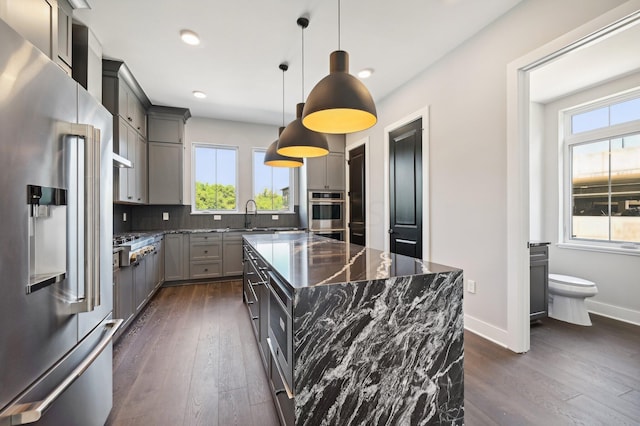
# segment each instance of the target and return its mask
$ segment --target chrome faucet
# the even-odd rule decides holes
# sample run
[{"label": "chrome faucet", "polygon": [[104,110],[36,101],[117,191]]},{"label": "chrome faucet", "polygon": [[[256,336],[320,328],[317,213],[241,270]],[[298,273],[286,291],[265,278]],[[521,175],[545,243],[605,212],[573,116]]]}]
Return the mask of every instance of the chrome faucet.
[{"label": "chrome faucet", "polygon": [[[245,207],[245,222],[244,227],[245,229],[249,229],[249,225],[251,224],[251,220],[250,220],[248,215],[251,213],[255,216],[257,215],[257,205],[255,201],[256,200],[250,199],[246,202]],[[251,212],[249,209],[249,206],[252,202],[254,208]]]}]

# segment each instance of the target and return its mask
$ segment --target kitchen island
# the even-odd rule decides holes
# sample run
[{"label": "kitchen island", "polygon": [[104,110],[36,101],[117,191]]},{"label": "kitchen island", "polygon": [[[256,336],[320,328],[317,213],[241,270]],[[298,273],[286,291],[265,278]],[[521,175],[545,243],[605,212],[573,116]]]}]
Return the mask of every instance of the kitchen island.
[{"label": "kitchen island", "polygon": [[244,235],[244,294],[281,420],[286,425],[427,424],[462,424],[464,419],[462,270],[307,234]]}]

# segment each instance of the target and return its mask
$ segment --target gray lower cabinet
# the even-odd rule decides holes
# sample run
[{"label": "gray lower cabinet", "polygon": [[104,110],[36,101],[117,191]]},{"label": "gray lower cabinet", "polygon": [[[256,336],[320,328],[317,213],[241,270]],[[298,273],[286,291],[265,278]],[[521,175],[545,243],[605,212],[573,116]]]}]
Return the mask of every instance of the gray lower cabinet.
[{"label": "gray lower cabinet", "polygon": [[269,363],[270,363],[268,371],[273,393],[277,401],[276,407],[279,412],[279,417],[284,420],[285,426],[293,426],[295,423],[294,404],[294,400],[289,398],[287,394],[284,390],[284,384],[275,364],[275,360],[271,357],[269,357]]},{"label": "gray lower cabinet", "polygon": [[548,316],[548,248],[545,244],[541,246],[530,246],[530,320],[537,320]]},{"label": "gray lower cabinet", "polygon": [[189,278],[193,279],[197,279],[218,277],[222,275],[222,234],[214,232],[209,232],[205,233],[193,233],[189,235],[190,245],[189,249],[190,257],[190,271]]},{"label": "gray lower cabinet", "polygon": [[115,282],[114,297],[114,314],[115,318],[123,319],[124,321],[120,329],[119,334],[129,325],[135,314],[136,310],[134,305],[133,286],[133,267],[124,267],[115,272],[114,273]]},{"label": "gray lower cabinet", "polygon": [[189,278],[189,256],[188,235],[180,234],[166,234],[164,242],[164,277],[165,281],[175,281],[184,280]]},{"label": "gray lower cabinet", "polygon": [[164,269],[165,271],[164,264],[164,237],[161,237],[159,246],[157,250],[153,255],[156,257],[155,280],[155,289],[159,288],[165,281],[164,274]]},{"label": "gray lower cabinet", "polygon": [[148,293],[148,288],[146,278],[146,267],[147,261],[146,257],[144,257],[134,263],[131,267],[133,270],[133,278],[134,300],[136,311],[140,310],[146,300]]},{"label": "gray lower cabinet", "polygon": [[223,261],[223,276],[233,276],[242,275],[243,271],[242,232],[231,232],[223,234],[223,255],[222,253]]}]

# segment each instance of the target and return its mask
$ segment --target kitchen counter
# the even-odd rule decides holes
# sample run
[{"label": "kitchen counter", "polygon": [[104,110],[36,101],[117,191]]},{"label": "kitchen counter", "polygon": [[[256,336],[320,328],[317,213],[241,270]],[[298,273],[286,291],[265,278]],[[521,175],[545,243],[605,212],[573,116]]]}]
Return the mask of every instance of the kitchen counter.
[{"label": "kitchen counter", "polygon": [[218,233],[239,232],[243,233],[264,232],[283,232],[298,231],[303,232],[305,231],[294,227],[262,227],[258,228],[212,228],[190,229],[177,229],[163,230],[141,231],[136,231],[114,234],[114,237],[129,235],[138,235],[142,237],[148,237],[165,234],[186,234],[195,233],[214,232]]},{"label": "kitchen counter", "polygon": [[244,239],[255,248],[258,253],[292,288],[301,288],[350,282],[355,283],[365,281],[385,280],[396,277],[455,272],[460,270],[451,267],[378,250],[347,243],[307,233],[299,234],[279,234],[245,235]]},{"label": "kitchen counter", "polygon": [[[284,376],[275,377],[278,369],[266,367],[271,379],[271,389],[284,425],[346,424],[462,424],[464,416],[462,270],[307,234],[275,234],[271,235],[247,235],[243,237],[248,250],[258,255],[271,271],[292,292],[290,301],[292,360],[291,398],[281,391]],[[268,297],[268,308],[251,318],[258,321],[258,331],[263,321],[269,323],[267,336],[284,323],[270,320],[278,308],[268,294],[253,292],[259,300],[247,303],[250,311]],[[273,338],[265,346],[263,332],[257,335],[259,347],[268,346],[267,351],[262,351],[266,365],[276,365],[282,352],[268,347],[274,344]],[[267,287],[275,295],[274,282],[272,277]],[[244,275],[250,284],[253,276]]]}]

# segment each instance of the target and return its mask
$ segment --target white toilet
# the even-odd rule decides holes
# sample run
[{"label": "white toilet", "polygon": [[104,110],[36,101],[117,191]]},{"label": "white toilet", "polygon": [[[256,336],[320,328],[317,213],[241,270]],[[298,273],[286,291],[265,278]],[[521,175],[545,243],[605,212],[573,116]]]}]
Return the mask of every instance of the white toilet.
[{"label": "white toilet", "polygon": [[554,274],[549,274],[548,290],[549,298],[548,312],[550,317],[559,320],[579,325],[590,326],[592,325],[585,303],[585,298],[595,296],[598,292],[597,287],[595,283],[584,279],[566,275]]}]

